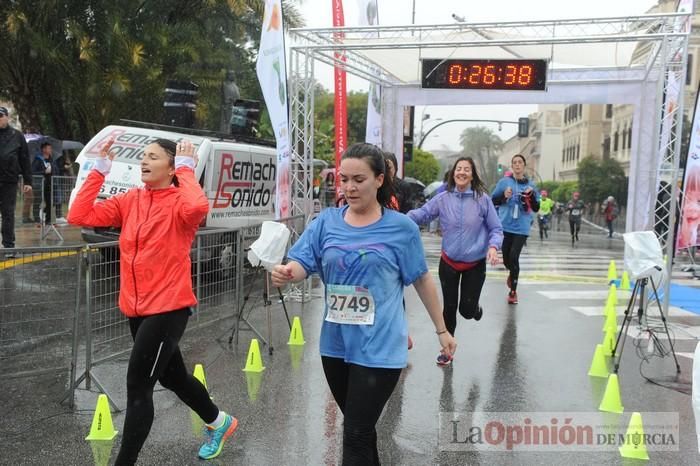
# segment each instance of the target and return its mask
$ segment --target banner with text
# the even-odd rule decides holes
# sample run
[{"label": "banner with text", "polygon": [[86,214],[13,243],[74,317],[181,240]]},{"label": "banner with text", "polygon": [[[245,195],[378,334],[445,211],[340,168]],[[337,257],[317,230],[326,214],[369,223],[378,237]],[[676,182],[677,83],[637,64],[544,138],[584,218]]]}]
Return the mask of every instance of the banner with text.
[{"label": "banner with text", "polygon": [[[340,67],[336,65],[334,69],[335,112],[335,181],[336,199],[338,198],[340,189],[340,183],[339,170],[341,157],[347,146],[347,117],[346,72]],[[333,0],[333,27],[344,27],[344,17],[342,0]],[[335,41],[339,43],[343,41],[344,37],[343,33],[339,32],[334,34]],[[335,52],[335,59],[345,62],[345,55],[341,52]]]},{"label": "banner with text", "polygon": [[286,71],[285,53],[283,31],[283,18],[281,0],[266,0],[256,71],[275,135],[277,154],[275,212],[276,218],[284,218],[290,216],[290,152]]},{"label": "banner with text", "polygon": [[[381,86],[373,82],[369,83],[367,110],[366,131],[365,142],[381,147],[382,142],[381,125]],[[378,25],[378,0],[358,0],[359,12],[359,18],[358,25],[363,26]],[[366,34],[368,38],[375,38],[379,36],[378,33],[371,32]]]}]

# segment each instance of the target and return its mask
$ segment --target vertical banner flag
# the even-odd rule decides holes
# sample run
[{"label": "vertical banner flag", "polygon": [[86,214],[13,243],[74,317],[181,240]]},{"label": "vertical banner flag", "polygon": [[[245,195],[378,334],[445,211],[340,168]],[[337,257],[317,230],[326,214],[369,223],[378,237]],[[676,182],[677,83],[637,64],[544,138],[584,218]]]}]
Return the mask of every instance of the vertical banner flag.
[{"label": "vertical banner flag", "polygon": [[695,112],[692,123],[684,178],[683,183],[683,195],[680,216],[677,242],[676,249],[682,249],[689,248],[695,246],[700,246],[700,242],[698,236],[698,231],[700,227],[700,104],[700,98],[696,98]]},{"label": "vertical banner flag", "polygon": [[[367,114],[365,142],[381,147],[381,86],[370,81],[368,93]],[[358,0],[359,12],[359,26],[368,26],[378,24],[378,0]],[[378,37],[378,33],[374,32],[369,32],[366,37],[369,38],[374,38]]]},{"label": "vertical banner flag", "polygon": [[[658,173],[662,167],[662,165],[667,156],[671,137],[671,132],[673,127],[683,90],[683,83],[680,82],[682,75],[681,71],[669,70],[666,77],[666,86],[664,98],[664,107],[662,111],[661,129],[656,168]],[[677,19],[674,28],[675,32],[689,32],[692,15],[690,18]],[[693,4],[693,0],[679,0],[677,7],[677,13],[692,12]],[[672,60],[677,62],[682,60],[682,55],[685,51],[682,46],[674,52]],[[661,180],[658,175],[654,186],[655,192],[659,191]],[[644,224],[647,224],[650,212],[644,211],[640,213],[644,218]]]},{"label": "vertical banner flag", "polygon": [[[346,90],[346,71],[337,65],[334,67],[335,115],[335,181],[336,199],[338,198],[340,189],[340,181],[339,170],[341,157],[347,146],[347,113]],[[344,27],[344,17],[342,0],[333,0],[333,27]],[[337,43],[342,43],[344,36],[342,32],[334,33],[334,38]],[[341,52],[335,52],[335,59],[345,62],[345,55]]]},{"label": "vertical banner flag", "polygon": [[265,0],[265,6],[256,71],[275,135],[276,142],[277,160],[275,211],[276,218],[290,217],[290,152],[286,71],[281,0]]},{"label": "vertical banner flag", "polygon": [[[681,87],[677,73],[670,70],[667,75],[665,99],[663,111],[663,118],[661,124],[661,130],[657,170],[664,160],[670,139],[672,126],[673,126],[674,115],[678,107],[680,95]],[[657,191],[659,181],[657,179]]]}]

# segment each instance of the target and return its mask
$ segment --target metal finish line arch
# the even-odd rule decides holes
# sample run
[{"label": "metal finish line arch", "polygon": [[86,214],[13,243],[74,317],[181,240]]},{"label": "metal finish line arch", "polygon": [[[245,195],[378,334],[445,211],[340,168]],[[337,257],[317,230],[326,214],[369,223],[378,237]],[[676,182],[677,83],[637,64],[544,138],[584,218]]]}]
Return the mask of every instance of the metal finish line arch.
[{"label": "metal finish line arch", "polygon": [[[660,242],[672,258],[673,229],[667,227],[675,222],[683,107],[682,85],[677,106],[664,109],[664,97],[676,84],[685,82],[689,28],[684,27],[691,14],[672,13],[625,17],[494,23],[462,23],[443,25],[374,26],[334,28],[304,28],[291,30],[290,80],[292,155],[292,215],[312,213],[312,183],[314,91],[314,62],[343,67],[349,73],[382,86],[382,141],[384,149],[400,154],[402,150],[403,105],[553,104],[597,103],[634,105],[627,225],[630,231],[649,230],[661,231]],[[423,89],[420,84],[420,62],[422,58],[548,59],[546,91]],[[668,137],[661,138],[662,128],[667,128]]]}]

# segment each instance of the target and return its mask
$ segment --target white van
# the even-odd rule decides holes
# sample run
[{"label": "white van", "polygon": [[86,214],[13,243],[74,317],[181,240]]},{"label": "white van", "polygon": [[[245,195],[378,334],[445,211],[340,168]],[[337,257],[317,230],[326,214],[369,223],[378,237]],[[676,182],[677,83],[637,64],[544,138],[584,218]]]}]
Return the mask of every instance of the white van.
[{"label": "white van", "polygon": [[[140,164],[145,146],[159,138],[169,139],[175,142],[188,139],[195,145],[199,162],[194,172],[209,200],[209,210],[204,227],[234,228],[255,224],[274,218],[274,206],[276,171],[276,152],[274,147],[238,142],[228,139],[132,126],[113,125],[104,128],[86,144],[75,161],[81,165],[71,197],[71,203],[92,168],[100,150],[111,136],[115,139],[111,149],[116,154],[111,171],[105,180],[98,198],[105,199],[132,188],[142,186]],[[83,228],[83,238],[90,243],[116,240],[119,234],[117,230],[101,228]]]}]

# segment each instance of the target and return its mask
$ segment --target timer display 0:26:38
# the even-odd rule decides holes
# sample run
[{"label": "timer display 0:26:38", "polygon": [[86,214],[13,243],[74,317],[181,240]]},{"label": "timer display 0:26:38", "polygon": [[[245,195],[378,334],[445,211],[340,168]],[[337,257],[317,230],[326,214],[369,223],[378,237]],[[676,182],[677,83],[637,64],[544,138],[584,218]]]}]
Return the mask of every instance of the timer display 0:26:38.
[{"label": "timer display 0:26:38", "polygon": [[546,86],[546,77],[547,65],[546,60],[453,60],[423,59],[422,64],[422,88],[461,89],[544,90]]}]

